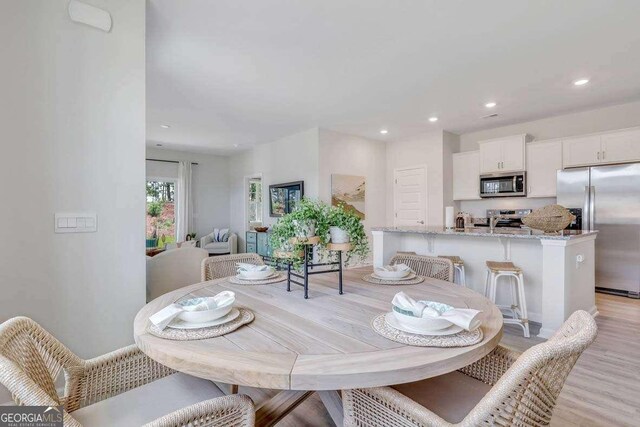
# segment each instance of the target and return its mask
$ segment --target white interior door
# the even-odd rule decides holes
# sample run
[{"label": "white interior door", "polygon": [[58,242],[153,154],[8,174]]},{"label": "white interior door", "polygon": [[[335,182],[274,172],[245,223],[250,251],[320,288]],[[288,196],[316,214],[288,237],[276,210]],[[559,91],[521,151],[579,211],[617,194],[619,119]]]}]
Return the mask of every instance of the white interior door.
[{"label": "white interior door", "polygon": [[394,174],[394,226],[421,226],[427,224],[427,189],[426,166],[419,166],[417,167],[395,169]]}]

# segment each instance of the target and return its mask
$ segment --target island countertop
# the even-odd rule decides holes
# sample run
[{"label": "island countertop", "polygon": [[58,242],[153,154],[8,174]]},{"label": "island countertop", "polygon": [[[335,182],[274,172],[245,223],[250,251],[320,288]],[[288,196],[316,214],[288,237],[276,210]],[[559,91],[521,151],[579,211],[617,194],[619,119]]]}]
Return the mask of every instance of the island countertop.
[{"label": "island countertop", "polygon": [[549,234],[538,230],[522,229],[502,229],[498,228],[492,233],[488,227],[477,227],[461,229],[446,229],[442,227],[405,226],[399,227],[374,227],[370,230],[374,232],[397,233],[405,233],[431,235],[461,236],[478,237],[508,238],[519,239],[558,240],[572,240],[596,235],[598,231],[565,230],[558,234]]}]

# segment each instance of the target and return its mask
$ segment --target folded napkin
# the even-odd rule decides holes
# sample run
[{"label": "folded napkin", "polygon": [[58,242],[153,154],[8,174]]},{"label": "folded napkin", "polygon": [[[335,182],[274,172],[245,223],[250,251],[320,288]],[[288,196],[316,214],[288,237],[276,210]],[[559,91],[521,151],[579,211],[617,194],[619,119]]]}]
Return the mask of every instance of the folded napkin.
[{"label": "folded napkin", "polygon": [[231,291],[223,291],[213,297],[208,298],[204,298],[196,304],[190,305],[183,305],[174,303],[166,307],[149,317],[150,321],[161,330],[164,330],[174,318],[184,311],[202,311],[214,309],[226,305],[235,299],[235,293]]},{"label": "folded napkin", "polygon": [[263,271],[267,271],[270,267],[266,265],[257,265],[245,263],[236,263],[237,267],[238,267],[237,271],[240,272],[250,272]]},{"label": "folded napkin", "polygon": [[399,264],[393,265],[388,265],[380,267],[377,267],[373,270],[377,271],[390,272],[410,272],[412,271],[410,267],[403,263]]},{"label": "folded napkin", "polygon": [[469,331],[477,329],[481,323],[479,316],[481,311],[470,309],[464,309],[454,308],[442,313],[431,307],[429,307],[425,301],[416,301],[403,292],[398,292],[393,299],[392,304],[402,310],[410,312],[416,317],[428,317],[444,319],[464,329]]}]

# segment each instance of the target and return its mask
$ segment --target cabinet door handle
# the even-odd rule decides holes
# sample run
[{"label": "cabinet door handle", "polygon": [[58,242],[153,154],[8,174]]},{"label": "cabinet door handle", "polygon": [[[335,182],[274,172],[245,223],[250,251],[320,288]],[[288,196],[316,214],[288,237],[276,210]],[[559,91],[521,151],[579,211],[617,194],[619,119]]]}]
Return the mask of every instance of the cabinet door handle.
[{"label": "cabinet door handle", "polygon": [[598,151],[597,154],[597,160],[600,160],[600,151]]},{"label": "cabinet door handle", "polygon": [[606,156],[606,151],[602,151],[602,159],[605,160]]}]

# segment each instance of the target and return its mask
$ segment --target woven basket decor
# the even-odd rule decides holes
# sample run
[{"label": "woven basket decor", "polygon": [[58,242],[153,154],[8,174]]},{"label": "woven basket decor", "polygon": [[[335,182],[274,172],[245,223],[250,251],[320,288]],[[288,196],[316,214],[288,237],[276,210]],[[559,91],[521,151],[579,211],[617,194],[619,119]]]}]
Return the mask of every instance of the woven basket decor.
[{"label": "woven basket decor", "polygon": [[562,206],[555,204],[557,205],[549,205],[534,211],[529,214],[522,219],[523,224],[531,228],[532,229],[544,231],[546,233],[551,233],[558,232],[565,229],[576,217],[569,212],[569,210]]}]

